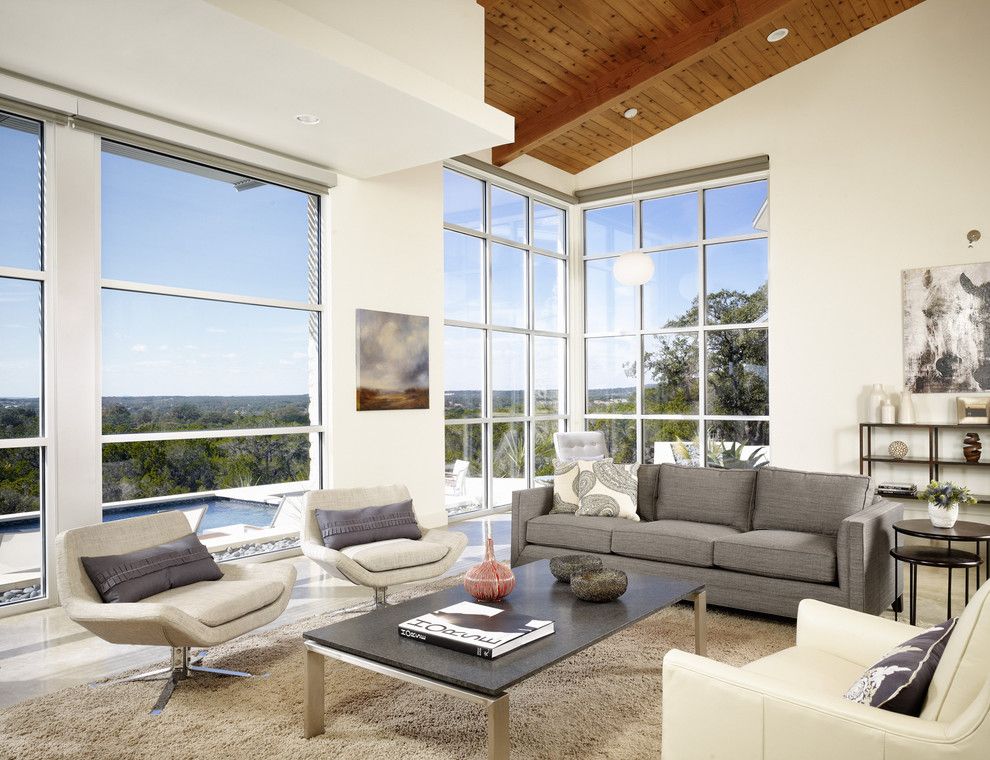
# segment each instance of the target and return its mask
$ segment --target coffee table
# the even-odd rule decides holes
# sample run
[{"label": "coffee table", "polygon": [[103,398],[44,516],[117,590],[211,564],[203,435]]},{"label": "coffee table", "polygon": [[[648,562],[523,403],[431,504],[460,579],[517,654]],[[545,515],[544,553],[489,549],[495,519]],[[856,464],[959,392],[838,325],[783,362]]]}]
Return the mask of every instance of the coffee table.
[{"label": "coffee table", "polygon": [[514,568],[517,586],[501,607],[555,622],[555,633],[491,661],[400,637],[396,626],[412,617],[471,599],[460,585],[391,606],[374,610],[358,617],[303,633],[305,648],[304,736],[310,738],[325,732],[325,702],[324,669],[325,657],[334,659],[487,707],[488,751],[489,760],[504,760],[509,757],[509,697],[507,688],[677,602],[688,599],[694,602],[695,651],[706,655],[706,595],[704,585],[630,573],[627,592],[617,601],[601,604],[583,602],[575,598],[568,585],[555,581],[545,560]]}]

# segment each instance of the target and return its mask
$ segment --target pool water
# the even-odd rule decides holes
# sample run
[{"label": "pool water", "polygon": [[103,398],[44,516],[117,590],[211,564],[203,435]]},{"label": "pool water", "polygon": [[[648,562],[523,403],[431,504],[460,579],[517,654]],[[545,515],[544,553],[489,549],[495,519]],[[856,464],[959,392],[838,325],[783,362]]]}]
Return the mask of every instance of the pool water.
[{"label": "pool water", "polygon": [[277,505],[222,497],[203,497],[192,499],[164,503],[139,505],[130,507],[104,509],[103,520],[105,522],[177,510],[197,509],[206,506],[207,510],[199,527],[199,532],[235,524],[245,524],[260,527],[269,527],[277,509]]},{"label": "pool water", "polygon": [[[106,522],[177,510],[197,509],[206,506],[207,510],[199,527],[199,532],[235,524],[244,524],[267,528],[271,523],[277,509],[277,505],[245,500],[211,496],[122,507],[103,509],[103,521]],[[0,523],[0,533],[29,532],[38,530],[40,524],[37,517],[21,520]]]}]

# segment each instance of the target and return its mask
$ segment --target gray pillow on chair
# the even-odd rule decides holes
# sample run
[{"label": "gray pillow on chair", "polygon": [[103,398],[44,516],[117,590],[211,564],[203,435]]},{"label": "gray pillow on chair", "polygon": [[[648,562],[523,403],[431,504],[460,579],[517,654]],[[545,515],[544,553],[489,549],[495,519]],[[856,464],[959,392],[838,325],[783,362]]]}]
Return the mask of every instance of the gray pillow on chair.
[{"label": "gray pillow on chair", "polygon": [[123,554],[80,558],[87,574],[104,602],[135,602],[170,589],[192,584],[197,582],[219,580],[223,574],[207,548],[201,543],[195,534],[191,533],[186,536],[171,542]]},{"label": "gray pillow on chair", "polygon": [[403,538],[416,540],[422,538],[422,533],[417,525],[411,499],[393,504],[346,510],[315,510],[315,515],[321,531],[324,545],[328,548],[338,550],[349,546],[386,540]]}]

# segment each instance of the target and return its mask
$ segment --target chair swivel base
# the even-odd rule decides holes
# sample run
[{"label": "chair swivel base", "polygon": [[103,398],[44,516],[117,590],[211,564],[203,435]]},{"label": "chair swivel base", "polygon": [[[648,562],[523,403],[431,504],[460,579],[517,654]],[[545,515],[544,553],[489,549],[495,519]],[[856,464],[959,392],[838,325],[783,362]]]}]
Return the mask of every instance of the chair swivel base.
[{"label": "chair swivel base", "polygon": [[[166,680],[165,684],[156,703],[150,712],[152,716],[160,715],[168,703],[175,689],[181,681],[194,677],[199,673],[222,677],[234,677],[249,678],[255,676],[251,673],[207,667],[199,664],[207,654],[206,650],[200,651],[194,655],[190,655],[189,647],[173,647],[171,651],[171,663],[170,667],[147,672],[92,686],[107,686],[136,681]],[[265,677],[267,673],[259,677]]]}]

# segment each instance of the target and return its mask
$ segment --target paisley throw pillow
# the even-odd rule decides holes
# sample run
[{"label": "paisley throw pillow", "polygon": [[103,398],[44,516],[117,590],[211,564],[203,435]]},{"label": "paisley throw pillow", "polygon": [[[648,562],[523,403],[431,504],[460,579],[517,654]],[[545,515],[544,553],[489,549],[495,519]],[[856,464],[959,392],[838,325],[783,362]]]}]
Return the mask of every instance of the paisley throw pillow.
[{"label": "paisley throw pillow", "polygon": [[582,516],[616,517],[636,521],[640,519],[637,513],[638,475],[639,464],[616,464],[611,461],[592,462],[592,477],[590,481],[590,487],[580,498],[580,502],[575,514]]},{"label": "paisley throw pillow", "polygon": [[589,492],[594,484],[595,477],[591,466],[612,460],[591,461],[585,460],[575,460],[566,462],[555,461],[553,505],[549,514],[573,514],[577,512],[582,497]]}]

